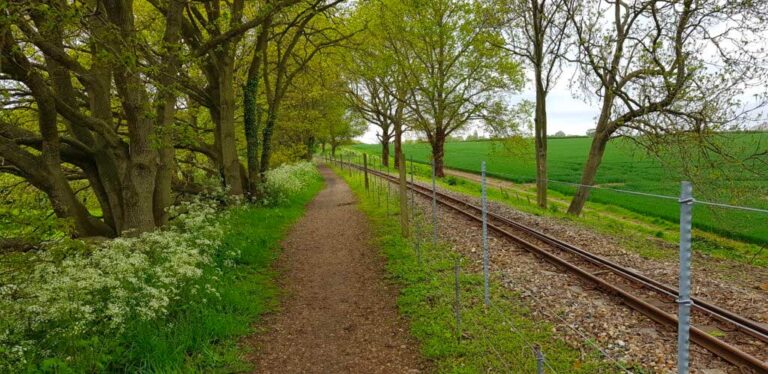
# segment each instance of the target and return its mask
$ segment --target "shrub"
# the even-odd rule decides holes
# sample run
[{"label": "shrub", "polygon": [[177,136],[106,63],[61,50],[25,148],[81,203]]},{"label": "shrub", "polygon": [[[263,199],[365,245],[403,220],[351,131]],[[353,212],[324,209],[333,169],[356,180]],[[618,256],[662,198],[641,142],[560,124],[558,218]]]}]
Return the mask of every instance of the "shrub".
[{"label": "shrub", "polygon": [[273,205],[280,204],[305,189],[310,181],[320,179],[320,175],[314,164],[305,161],[293,164],[285,164],[269,171],[266,176],[266,198],[263,205]]},{"label": "shrub", "polygon": [[[203,269],[210,264],[222,237],[222,228],[217,224],[219,216],[211,200],[195,199],[174,208],[176,217],[166,229],[145,233],[137,237],[109,240],[96,245],[86,245],[83,241],[68,240],[49,245],[47,250],[36,253],[27,259],[28,268],[17,272],[8,279],[1,279],[0,298],[0,372],[13,372],[43,369],[48,366],[60,369],[77,367],[79,358],[96,355],[105,349],[98,340],[121,334],[130,322],[158,319],[167,314],[170,305],[196,294],[202,295],[201,301],[218,296],[212,287],[194,282],[203,275]],[[237,258],[238,253],[231,252],[224,254],[231,259]]]}]

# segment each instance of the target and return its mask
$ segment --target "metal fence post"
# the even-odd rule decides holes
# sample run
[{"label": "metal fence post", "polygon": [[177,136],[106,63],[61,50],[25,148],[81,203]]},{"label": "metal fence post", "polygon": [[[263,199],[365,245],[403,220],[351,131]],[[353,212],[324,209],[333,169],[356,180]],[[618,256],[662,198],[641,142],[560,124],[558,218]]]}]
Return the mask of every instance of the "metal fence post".
[{"label": "metal fence post", "polygon": [[461,341],[461,309],[460,286],[460,258],[457,256],[455,260],[454,270],[455,272],[455,313],[456,325],[457,341]]},{"label": "metal fence post", "polygon": [[544,356],[541,350],[541,348],[538,344],[534,344],[534,352],[536,357],[537,365],[536,363],[537,371],[536,369],[537,374],[543,374],[544,372]]},{"label": "metal fence post", "polygon": [[367,164],[368,166],[367,158],[367,154],[363,152],[363,163],[364,179],[364,183],[366,191],[370,190],[369,189],[368,169]]},{"label": "metal fence post", "polygon": [[386,184],[386,199],[387,217],[389,217],[390,213],[389,209],[390,191],[390,184],[387,178],[385,178],[389,176],[389,163],[387,163],[386,168],[386,177],[381,178],[383,179],[383,180]]},{"label": "metal fence post", "polygon": [[410,157],[410,180],[412,188],[411,189],[411,218],[414,225],[415,247],[417,258],[417,263],[420,268],[421,266],[420,237],[420,228],[419,223],[416,216],[415,199],[414,167],[412,154]]},{"label": "metal fence post", "polygon": [[431,163],[432,169],[432,204],[433,226],[433,246],[437,245],[438,234],[437,219],[437,214],[436,191],[436,171],[435,169],[436,165],[433,159]]},{"label": "metal fence post", "polygon": [[410,196],[411,194],[411,217],[415,225],[415,194],[414,173],[414,169],[413,158],[411,154],[410,159],[410,181],[411,187],[412,185]]},{"label": "metal fence post", "polygon": [[399,212],[402,233],[404,237],[409,237],[410,235],[408,204],[407,178],[406,171],[406,163],[404,153],[403,155],[402,150],[398,156],[399,162],[398,167],[399,181],[398,188],[399,192],[398,197],[400,211]]},{"label": "metal fence post", "polygon": [[481,164],[482,184],[482,228],[483,262],[484,284],[484,302],[486,307],[490,306],[489,274],[489,249],[488,242],[487,219],[487,202],[486,179],[486,164],[483,160]]},{"label": "metal fence post", "polygon": [[[377,198],[377,207],[381,207],[381,184],[380,175],[375,175],[379,178],[374,178],[376,189],[375,187]],[[379,168],[379,163],[375,162],[373,164],[374,170],[379,171],[380,167]]]},{"label": "metal fence post", "polygon": [[694,201],[692,193],[692,186],[690,182],[684,181],[681,184],[681,192],[679,201],[680,205],[679,281],[678,316],[678,374],[685,374],[689,373],[690,318],[691,320],[690,311],[692,303],[690,298],[691,278],[691,274],[692,206]]}]

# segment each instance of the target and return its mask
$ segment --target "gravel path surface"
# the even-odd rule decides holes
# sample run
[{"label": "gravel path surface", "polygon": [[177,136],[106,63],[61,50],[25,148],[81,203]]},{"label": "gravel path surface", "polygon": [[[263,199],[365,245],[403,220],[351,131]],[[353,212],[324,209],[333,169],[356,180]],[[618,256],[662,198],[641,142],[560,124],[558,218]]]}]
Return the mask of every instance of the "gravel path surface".
[{"label": "gravel path surface", "polygon": [[284,274],[284,289],[288,292],[280,311],[266,321],[272,330],[245,342],[256,347],[253,359],[258,373],[416,373],[430,370],[428,362],[419,356],[417,342],[409,335],[407,323],[398,313],[395,302],[398,291],[385,280],[384,260],[370,243],[370,235],[367,218],[356,209],[354,196],[348,186],[327,168],[320,168],[327,185],[308,207],[306,214],[293,228],[283,244],[284,251],[278,263]]}]

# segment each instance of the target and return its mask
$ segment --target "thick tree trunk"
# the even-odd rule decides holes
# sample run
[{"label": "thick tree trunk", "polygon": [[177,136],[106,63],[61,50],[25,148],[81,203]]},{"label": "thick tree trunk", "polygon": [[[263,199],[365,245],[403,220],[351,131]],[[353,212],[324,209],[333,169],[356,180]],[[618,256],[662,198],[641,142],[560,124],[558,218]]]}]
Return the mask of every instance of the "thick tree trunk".
[{"label": "thick tree trunk", "polygon": [[[137,234],[154,229],[154,195],[158,158],[157,152],[153,145],[154,125],[151,115],[147,93],[138,69],[128,64],[116,64],[114,78],[116,87],[119,94],[128,129],[129,146],[129,160],[123,178],[123,193],[125,230],[130,230],[131,234]],[[129,53],[139,54],[138,47],[134,45],[136,32],[134,24],[133,0],[120,0],[118,1],[103,1],[109,20],[120,31],[120,38],[111,38],[111,48]],[[125,51],[126,47],[132,51]]]},{"label": "thick tree trunk", "polygon": [[243,90],[244,112],[244,131],[246,140],[246,144],[248,176],[248,193],[252,196],[260,195],[261,183],[260,176],[259,143],[259,133],[261,125],[263,113],[261,107],[257,103],[262,60],[266,50],[271,22],[271,18],[266,18],[258,34],[254,50],[254,54],[248,71],[247,80]]},{"label": "thick tree trunk", "polygon": [[590,190],[589,186],[593,186],[597,172],[605,151],[609,136],[604,130],[600,133],[596,132],[592,142],[589,154],[585,165],[580,183],[581,185],[574,196],[568,209],[568,213],[574,215],[579,215],[584,207],[585,203],[589,196]]},{"label": "thick tree trunk", "polygon": [[[102,209],[105,214],[106,222],[111,225],[118,234],[124,230],[124,203],[122,191],[122,176],[125,172],[128,155],[128,150],[124,143],[114,144],[101,135],[95,135],[93,150],[99,156],[94,158],[98,177],[103,187],[106,204],[102,201]],[[111,91],[112,69],[107,58],[94,53],[94,59],[91,69],[91,74],[95,82],[86,88],[89,100],[89,108],[92,116],[110,125],[114,122],[111,105],[113,97]],[[93,44],[91,47],[95,52],[100,46]],[[100,31],[97,36],[101,37]]]},{"label": "thick tree trunk", "polygon": [[591,145],[580,183],[581,184],[573,198],[567,212],[572,215],[580,215],[589,195],[590,189],[593,184],[607,144],[613,131],[609,121],[612,111],[613,101],[616,97],[607,87],[604,91],[603,101],[600,115],[598,119],[595,133]]},{"label": "thick tree trunk", "polygon": [[234,92],[234,58],[227,52],[220,54],[219,61],[219,73],[218,77],[219,93],[219,121],[216,129],[219,141],[218,149],[224,182],[231,195],[243,195],[243,184],[237,152],[234,122],[235,103]]},{"label": "thick tree trunk", "polygon": [[260,172],[258,149],[259,151],[259,130],[261,119],[261,113],[256,102],[258,91],[258,77],[248,81],[243,90],[244,112],[244,130],[246,142],[248,180],[248,193],[252,196],[256,195],[259,188],[259,170]]},{"label": "thick tree trunk", "polygon": [[444,147],[446,136],[441,133],[436,134],[432,143],[432,156],[435,167],[435,173],[436,177],[441,178],[445,177],[444,168]]},{"label": "thick tree trunk", "polygon": [[178,0],[171,0],[166,11],[166,27],[163,39],[164,49],[164,60],[160,82],[160,94],[158,99],[157,116],[157,130],[160,148],[158,152],[158,167],[154,195],[154,217],[156,226],[161,226],[166,224],[168,220],[168,214],[167,209],[172,205],[172,183],[175,172],[175,150],[173,142],[173,126],[176,110],[177,94],[171,87],[173,78],[180,67],[178,62],[176,45],[180,39],[180,35],[183,9],[186,1]]},{"label": "thick tree trunk", "polygon": [[387,138],[381,141],[382,151],[381,160],[382,166],[387,167],[389,166],[390,149],[389,146],[389,138]]}]

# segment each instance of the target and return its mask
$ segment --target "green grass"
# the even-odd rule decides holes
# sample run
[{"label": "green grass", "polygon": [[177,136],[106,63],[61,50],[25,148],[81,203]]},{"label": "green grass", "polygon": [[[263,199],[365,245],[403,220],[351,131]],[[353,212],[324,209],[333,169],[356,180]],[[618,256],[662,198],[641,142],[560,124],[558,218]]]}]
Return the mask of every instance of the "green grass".
[{"label": "green grass", "polygon": [[[347,180],[360,201],[359,208],[370,218],[376,243],[387,259],[387,269],[400,289],[398,304],[400,310],[410,321],[412,334],[420,341],[422,353],[433,362],[437,371],[443,373],[520,372],[535,372],[535,360],[529,344],[540,344],[549,364],[559,373],[619,372],[617,367],[602,361],[595,352],[588,351],[584,355],[552,334],[552,326],[546,322],[534,319],[518,294],[501,286],[495,273],[492,278],[491,289],[493,307],[486,310],[482,303],[483,287],[482,273],[464,269],[460,275],[462,327],[461,340],[457,339],[454,311],[454,264],[457,254],[444,246],[433,247],[426,242],[420,246],[422,261],[420,266],[413,242],[403,238],[400,234],[396,203],[392,203],[389,217],[382,197],[381,204],[374,194],[367,194],[357,173],[350,177],[346,170],[336,172]],[[424,223],[421,230],[429,230]]]},{"label": "green grass", "polygon": [[[249,370],[249,366],[243,359],[243,347],[238,346],[238,338],[253,333],[253,325],[265,313],[276,308],[279,292],[272,264],[279,254],[279,243],[288,229],[303,213],[306,205],[322,187],[322,180],[314,180],[306,190],[277,207],[248,207],[234,210],[226,219],[224,225],[227,229],[223,246],[242,252],[235,271],[224,274],[207,274],[203,282],[214,284],[222,298],[203,304],[187,300],[163,320],[129,326],[114,361],[108,366],[110,371],[145,372],[228,372]],[[212,280],[211,276],[218,276],[218,281]]]},{"label": "green grass", "polygon": [[[630,141],[620,139],[610,142],[599,170],[596,181],[598,185],[626,190],[675,196],[679,195],[679,181],[687,179],[679,170],[680,162],[674,161],[678,157],[671,152],[667,155],[668,163],[661,163]],[[517,151],[512,152],[500,142],[495,141],[447,142],[445,161],[447,167],[472,172],[479,172],[481,160],[487,162],[488,175],[520,183],[530,183],[535,181],[535,162],[530,144],[520,145]],[[744,171],[740,168],[712,169],[699,165],[698,174],[708,176],[695,181],[694,194],[698,199],[713,200],[768,209],[768,178]],[[694,227],[728,237],[758,243],[765,243],[768,239],[768,227],[765,214],[745,212],[698,206],[694,210]],[[580,178],[592,138],[557,138],[549,140],[549,179],[566,182],[578,182]],[[613,205],[638,213],[670,222],[678,222],[679,207],[675,201],[620,193],[604,190],[594,190],[589,198],[591,202]],[[742,153],[762,147],[768,140],[768,132],[724,137],[726,144]],[[404,153],[418,162],[427,163],[430,156],[430,147],[427,143],[404,144]],[[563,196],[567,197],[573,194],[575,188],[561,183],[550,183],[549,188]],[[379,146],[362,144],[351,147],[375,155],[379,153]]]},{"label": "green grass", "polygon": [[[633,211],[622,206],[592,202],[582,215],[577,217],[566,214],[570,196],[555,190],[550,191],[550,204],[547,210],[540,209],[536,204],[535,185],[525,184],[512,189],[489,188],[487,193],[490,201],[494,201],[534,215],[546,216],[615,237],[623,247],[634,251],[645,258],[675,260],[678,255],[679,228],[676,222]],[[723,259],[763,267],[768,266],[768,251],[763,250],[760,243],[753,243],[731,239],[697,228],[693,232],[693,249],[697,254],[719,260]],[[469,180],[449,176],[437,181],[438,187],[479,198],[481,191],[480,184]],[[431,181],[431,168],[427,165],[415,163],[414,168],[416,179],[425,182]],[[361,163],[361,156],[345,150],[344,161],[354,157],[354,162]],[[715,262],[710,263],[715,266],[728,265]]]}]

